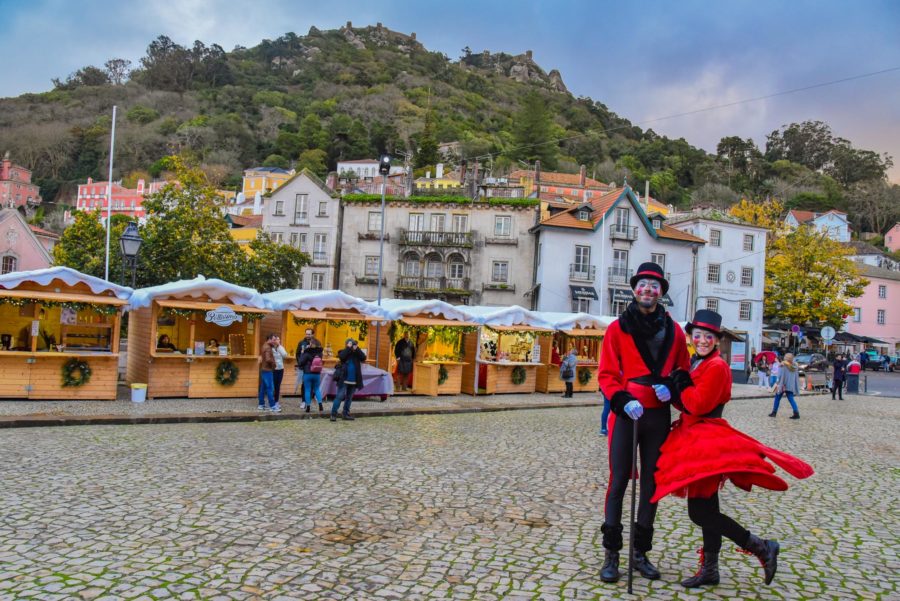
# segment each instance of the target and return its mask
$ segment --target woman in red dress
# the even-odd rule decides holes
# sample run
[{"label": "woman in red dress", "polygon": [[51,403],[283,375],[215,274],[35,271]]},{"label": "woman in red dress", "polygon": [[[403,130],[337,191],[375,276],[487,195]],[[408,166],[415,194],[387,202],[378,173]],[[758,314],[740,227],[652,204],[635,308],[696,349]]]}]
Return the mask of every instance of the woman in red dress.
[{"label": "woman in red dress", "polygon": [[724,405],[730,400],[732,383],[730,366],[719,356],[718,344],[721,336],[721,314],[707,310],[698,310],[686,329],[696,353],[690,373],[680,370],[672,373],[672,381],[676,391],[673,400],[683,415],[673,425],[671,432],[662,448],[655,475],[656,491],[651,502],[657,502],[666,495],[673,494],[687,498],[689,518],[702,529],[703,539],[700,570],[680,583],[687,588],[719,583],[718,558],[723,535],[733,541],[747,553],[755,555],[763,566],[766,585],[771,582],[777,568],[778,542],[753,535],[734,520],[720,512],[718,491],[728,479],[735,485],[747,491],[754,485],[773,490],[787,490],[787,483],[775,474],[775,468],[767,458],[797,478],[807,478],[814,472],[808,464],[792,456],[768,447],[731,427],[722,417]]}]

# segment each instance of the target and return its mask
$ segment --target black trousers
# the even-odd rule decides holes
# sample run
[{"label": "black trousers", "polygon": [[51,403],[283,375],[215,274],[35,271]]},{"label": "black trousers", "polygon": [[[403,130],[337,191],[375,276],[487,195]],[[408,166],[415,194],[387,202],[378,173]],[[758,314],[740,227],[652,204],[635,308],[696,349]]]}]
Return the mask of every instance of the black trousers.
[{"label": "black trousers", "polygon": [[284,373],[284,369],[277,370],[273,370],[274,397],[276,404],[280,402],[280,394],[281,386],[283,381]]},{"label": "black trousers", "polygon": [[[670,407],[667,405],[661,408],[645,409],[644,413],[637,421],[640,485],[636,523],[645,529],[652,530],[658,505],[649,501],[655,493],[655,471],[661,447],[668,435],[671,421]],[[605,503],[605,524],[610,527],[621,528],[623,501],[629,483],[631,472],[633,440],[633,420],[626,416],[616,414],[609,438],[610,476]]]},{"label": "black trousers", "polygon": [[573,397],[573,382],[569,381],[565,381],[565,396],[570,398]]},{"label": "black trousers", "polygon": [[718,553],[721,548],[723,535],[742,548],[746,546],[750,533],[733,519],[720,512],[718,494],[716,493],[708,498],[689,498],[687,502],[689,516],[692,521],[702,529],[703,541],[703,548],[706,553]]},{"label": "black trousers", "polygon": [[835,397],[836,392],[839,399],[843,400],[842,394],[844,381],[835,379],[832,383],[832,387],[831,391],[833,400]]}]

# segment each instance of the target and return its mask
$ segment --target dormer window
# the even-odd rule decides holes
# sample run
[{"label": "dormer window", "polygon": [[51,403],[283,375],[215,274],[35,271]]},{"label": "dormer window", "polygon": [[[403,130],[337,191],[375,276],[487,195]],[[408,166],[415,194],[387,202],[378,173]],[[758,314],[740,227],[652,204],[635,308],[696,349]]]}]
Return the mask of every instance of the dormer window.
[{"label": "dormer window", "polygon": [[587,209],[580,209],[577,213],[578,220],[583,221],[590,221],[591,211]]},{"label": "dormer window", "polygon": [[652,224],[654,229],[658,230],[661,229],[662,224],[662,220],[661,219],[657,217],[652,220]]}]

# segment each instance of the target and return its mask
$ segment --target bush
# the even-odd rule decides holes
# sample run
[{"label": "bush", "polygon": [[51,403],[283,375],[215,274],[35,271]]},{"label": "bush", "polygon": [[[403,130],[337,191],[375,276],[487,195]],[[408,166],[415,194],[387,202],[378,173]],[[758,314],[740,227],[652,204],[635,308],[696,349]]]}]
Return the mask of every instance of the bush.
[{"label": "bush", "polygon": [[158,119],[160,115],[158,111],[141,105],[136,105],[127,111],[126,117],[129,121],[141,124],[147,124]]}]

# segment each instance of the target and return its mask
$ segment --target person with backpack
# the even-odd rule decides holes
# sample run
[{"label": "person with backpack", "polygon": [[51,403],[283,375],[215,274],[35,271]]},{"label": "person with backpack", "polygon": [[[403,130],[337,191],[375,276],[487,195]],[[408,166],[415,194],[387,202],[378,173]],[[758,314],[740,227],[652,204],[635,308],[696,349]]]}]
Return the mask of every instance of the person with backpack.
[{"label": "person with backpack", "polygon": [[360,349],[356,340],[348,337],[344,348],[337,354],[340,362],[336,368],[334,375],[337,391],[331,410],[330,421],[335,422],[342,400],[344,404],[342,418],[351,421],[355,418],[350,415],[350,408],[354,392],[362,386],[362,366],[367,358],[364,351]]},{"label": "person with backpack", "polygon": [[319,413],[323,411],[322,397],[319,389],[321,380],[321,374],[323,367],[323,362],[322,357],[323,349],[317,339],[313,339],[304,349],[298,361],[298,368],[302,375],[304,398],[305,412],[309,414],[311,406],[311,399],[314,394],[317,401]]},{"label": "person with backpack", "polygon": [[561,362],[560,367],[560,378],[565,384],[565,393],[561,396],[564,398],[572,398],[573,394],[573,386],[575,378],[577,363],[576,349],[572,346],[565,357]]},{"label": "person with backpack", "polygon": [[409,332],[405,331],[401,339],[396,344],[394,348],[394,354],[397,361],[396,373],[400,390],[406,391],[411,385],[411,378],[415,355],[415,348],[409,338]]}]

